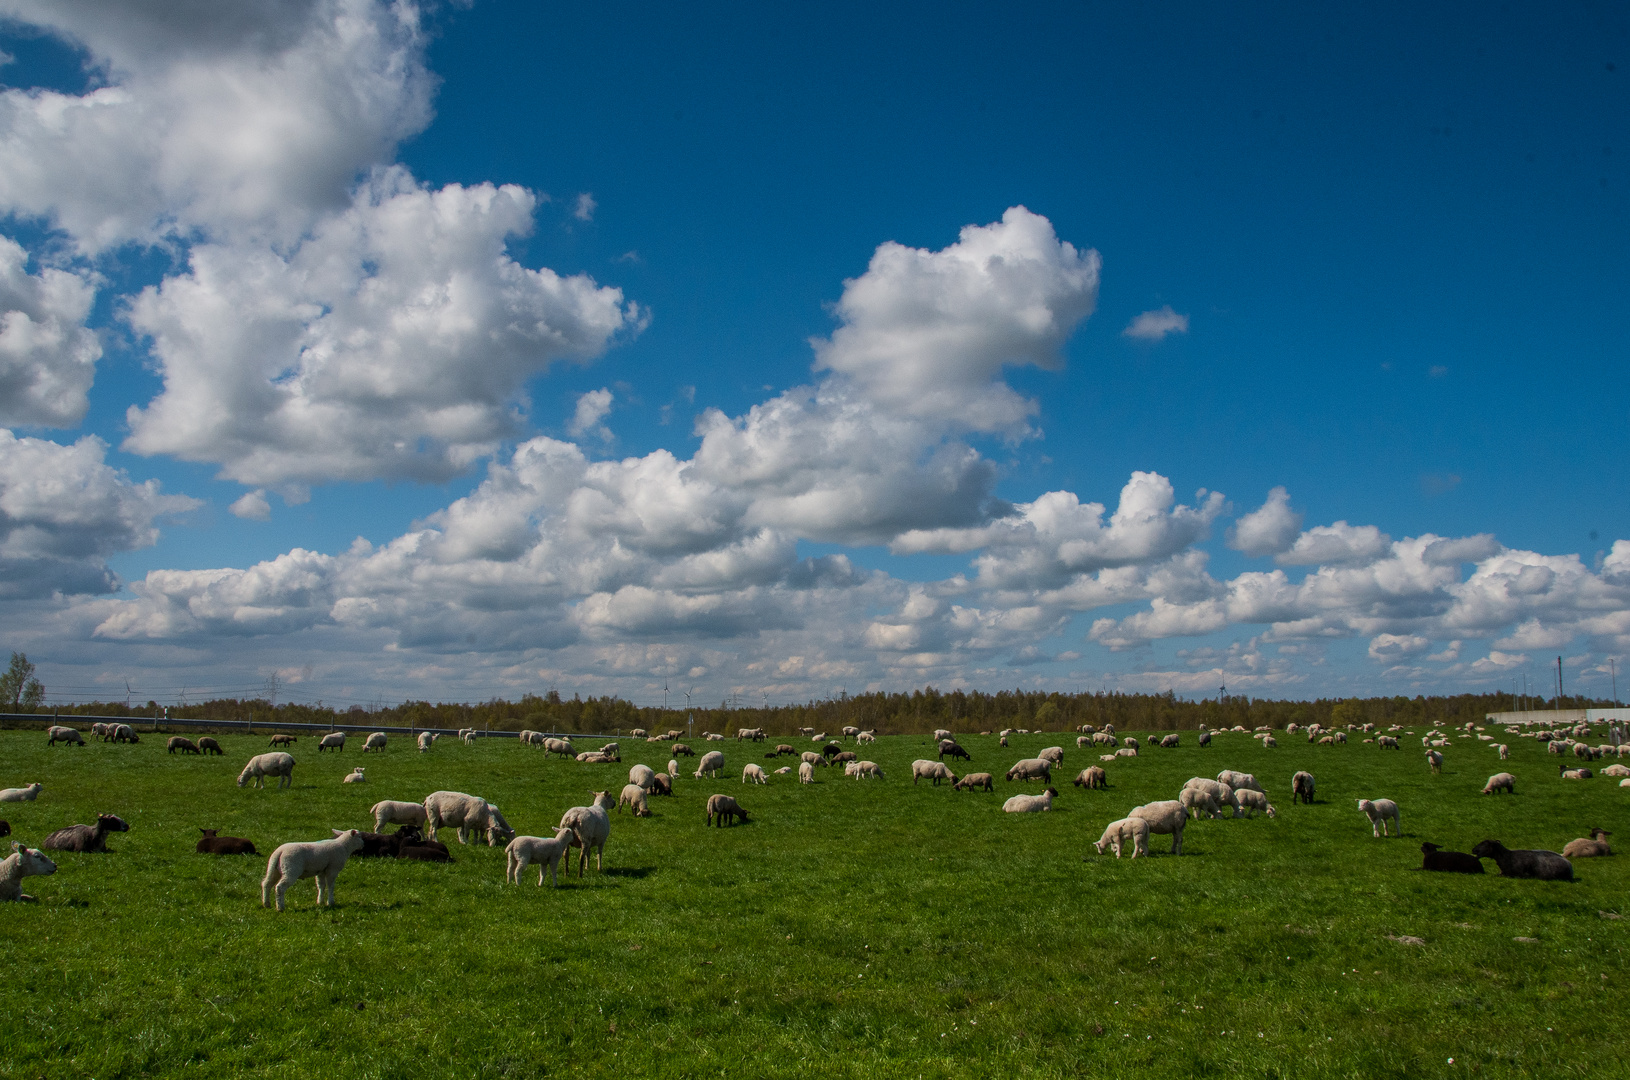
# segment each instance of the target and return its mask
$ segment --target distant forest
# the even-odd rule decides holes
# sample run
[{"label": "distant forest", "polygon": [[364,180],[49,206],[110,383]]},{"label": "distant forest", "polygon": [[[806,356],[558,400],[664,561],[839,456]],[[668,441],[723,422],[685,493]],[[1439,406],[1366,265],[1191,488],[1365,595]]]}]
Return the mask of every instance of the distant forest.
[{"label": "distant forest", "polygon": [[[1083,724],[1112,724],[1119,730],[1177,730],[1239,726],[1283,728],[1287,723],[1449,725],[1483,721],[1486,714],[1516,708],[1512,694],[1357,698],[1292,701],[1225,695],[1201,701],[1181,700],[1173,694],[998,692],[939,691],[931,687],[907,693],[878,693],[764,708],[646,708],[617,697],[564,698],[555,692],[467,704],[407,701],[398,706],[341,708],[263,699],[219,699],[166,708],[154,702],[132,707],[120,700],[31,710],[39,714],[88,715],[244,721],[267,727],[290,723],[335,724],[608,734],[625,734],[635,728],[730,734],[739,728],[762,727],[770,734],[786,735],[805,727],[835,733],[847,724],[882,734],[926,733],[939,727],[966,734],[1010,727],[1049,731],[1072,730]],[[1531,703],[1538,708],[1610,707],[1610,701],[1573,696]]]}]

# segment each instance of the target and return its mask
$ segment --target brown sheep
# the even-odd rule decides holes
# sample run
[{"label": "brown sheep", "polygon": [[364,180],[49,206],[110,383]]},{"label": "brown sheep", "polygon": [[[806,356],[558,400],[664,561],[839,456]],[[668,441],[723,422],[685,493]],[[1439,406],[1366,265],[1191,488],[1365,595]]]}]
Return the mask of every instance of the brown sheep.
[{"label": "brown sheep", "polygon": [[676,757],[679,756],[695,756],[695,751],[687,745],[682,743],[675,743],[671,749],[671,754]]},{"label": "brown sheep", "polygon": [[980,772],[968,774],[953,784],[953,790],[969,790],[982,789],[988,792],[993,790],[993,778],[990,773]]},{"label": "brown sheep", "polygon": [[1581,838],[1570,841],[1563,849],[1561,854],[1566,858],[1595,857],[1607,856],[1612,854],[1606,839],[1611,833],[1600,828],[1592,828],[1589,839]]},{"label": "brown sheep", "polygon": [[181,736],[172,736],[167,742],[167,753],[173,754],[179,751],[196,755],[201,753],[199,746],[191,740]]},{"label": "brown sheep", "polygon": [[234,837],[219,837],[216,828],[200,828],[203,835],[195,849],[197,853],[205,853],[221,855],[234,855],[238,854],[257,855],[258,853],[253,843],[247,839]]},{"label": "brown sheep", "polygon": [[105,839],[108,832],[127,832],[130,826],[117,816],[110,814],[99,814],[96,826],[77,824],[60,829],[48,836],[42,845],[44,849],[80,852],[106,852]]},{"label": "brown sheep", "polygon": [[654,796],[661,795],[672,796],[672,781],[667,773],[654,773],[650,788],[650,794]]},{"label": "brown sheep", "polygon": [[722,827],[728,822],[732,827],[737,819],[744,823],[750,821],[747,812],[739,806],[733,797],[721,794],[716,794],[709,797],[706,807],[706,825]]},{"label": "brown sheep", "polygon": [[280,746],[287,746],[292,745],[297,742],[297,736],[288,734],[273,734],[268,745],[273,747]]},{"label": "brown sheep", "polygon": [[197,739],[197,745],[200,751],[206,754],[218,755],[222,755],[223,751],[219,743],[215,738],[208,736],[204,736]]},{"label": "brown sheep", "polygon": [[1104,769],[1098,766],[1093,766],[1082,770],[1083,771],[1071,782],[1076,786],[1092,789],[1101,789],[1107,787],[1107,777]]}]

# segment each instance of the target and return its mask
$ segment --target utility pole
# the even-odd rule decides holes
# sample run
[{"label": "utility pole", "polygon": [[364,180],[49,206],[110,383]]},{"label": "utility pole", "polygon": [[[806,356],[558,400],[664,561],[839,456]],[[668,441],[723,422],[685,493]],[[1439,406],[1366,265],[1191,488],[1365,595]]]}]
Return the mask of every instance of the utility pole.
[{"label": "utility pole", "polygon": [[1563,686],[1563,680],[1562,657],[1558,654],[1557,661],[1557,705],[1558,709],[1562,708]]},{"label": "utility pole", "polygon": [[1616,665],[1614,659],[1610,657],[1609,659],[1612,682],[1612,689],[1614,706],[1617,707],[1619,703],[1616,688]]}]

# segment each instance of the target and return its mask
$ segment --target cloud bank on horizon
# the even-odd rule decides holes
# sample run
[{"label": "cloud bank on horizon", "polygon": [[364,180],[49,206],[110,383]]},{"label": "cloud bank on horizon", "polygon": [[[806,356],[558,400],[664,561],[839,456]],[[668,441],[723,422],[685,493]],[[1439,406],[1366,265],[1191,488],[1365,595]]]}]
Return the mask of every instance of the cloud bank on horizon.
[{"label": "cloud bank on horizon", "polygon": [[[1282,485],[1243,513],[1215,490],[1182,499],[1165,475],[1133,471],[1112,506],[1060,489],[1017,503],[998,497],[1004,455],[1033,452],[1040,403],[1008,382],[1011,369],[1059,370],[1066,342],[1097,306],[1100,255],[1060,238],[1048,218],[1017,205],[935,251],[884,241],[834,305],[835,329],[812,341],[811,378],[732,415],[706,407],[694,421],[695,452],[597,458],[612,441],[617,397],[608,386],[579,396],[564,440],[532,433],[527,386],[559,363],[589,364],[647,326],[648,311],[616,286],[518,263],[508,245],[531,232],[542,195],[514,185],[426,185],[394,159],[401,143],[430,124],[435,83],[414,4],[326,0],[174,15],[165,5],[117,4],[96,15],[28,0],[5,0],[0,13],[81,47],[97,77],[82,94],[18,88],[0,92],[0,209],[44,238],[0,238],[0,422],[33,430],[73,428],[86,415],[106,327],[92,314],[122,252],[163,249],[176,259],[162,280],[111,296],[114,328],[134,336],[163,384],[150,401],[128,403],[124,451],[210,465],[245,489],[229,512],[259,522],[321,485],[379,481],[440,482],[484,466],[481,484],[394,538],[327,554],[298,547],[250,566],[159,570],[122,584],[107,558],[161,543],[160,524],[202,505],[114,467],[96,434],[67,442],[0,429],[0,594],[16,644],[67,668],[166,671],[265,668],[265,658],[319,655],[334,686],[452,687],[442,697],[558,683],[643,698],[665,681],[752,689],[778,699],[937,683],[999,688],[1046,664],[1043,686],[1109,682],[1097,660],[1187,638],[1174,663],[1114,675],[1117,687],[1207,693],[1221,683],[1267,695],[1327,692],[1341,681],[1324,667],[1330,642],[1368,640],[1367,663],[1401,685],[1488,687],[1540,654],[1571,651],[1575,666],[1603,665],[1630,646],[1630,540],[1616,540],[1600,563],[1508,548],[1491,535],[1391,537],[1372,524],[1307,524]],[[925,581],[862,564],[860,549],[886,549],[885,565],[926,555],[967,560],[965,570]],[[1169,305],[1137,316],[1122,334],[1150,346],[1190,327]],[[1262,567],[1214,577],[1207,544],[1219,530],[1227,547]],[[584,193],[571,213],[588,223],[599,204]]]}]

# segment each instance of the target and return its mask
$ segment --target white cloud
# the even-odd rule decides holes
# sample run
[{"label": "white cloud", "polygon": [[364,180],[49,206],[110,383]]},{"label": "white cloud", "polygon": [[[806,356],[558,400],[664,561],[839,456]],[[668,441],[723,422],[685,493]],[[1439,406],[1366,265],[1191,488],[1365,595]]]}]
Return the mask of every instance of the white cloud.
[{"label": "white cloud", "polygon": [[1303,515],[1290,509],[1287,489],[1281,485],[1271,489],[1263,506],[1241,517],[1229,531],[1228,546],[1254,557],[1286,552],[1296,539],[1303,522]]},{"label": "white cloud", "polygon": [[1137,340],[1150,341],[1159,341],[1173,333],[1187,333],[1189,329],[1189,317],[1175,312],[1168,304],[1159,309],[1143,312],[1134,318],[1123,331],[1123,336]]},{"label": "white cloud", "polygon": [[598,203],[590,193],[580,193],[576,200],[573,212],[573,216],[578,220],[585,222],[592,221]]},{"label": "white cloud", "polygon": [[233,515],[247,520],[266,521],[270,519],[271,513],[270,505],[263,489],[257,489],[244,495],[230,505],[229,510]]},{"label": "white cloud", "polygon": [[1374,526],[1350,526],[1346,521],[1337,521],[1332,525],[1315,527],[1302,533],[1287,550],[1276,556],[1276,561],[1284,566],[1328,565],[1371,562],[1386,553],[1391,539]]},{"label": "white cloud", "polygon": [[1429,655],[1425,659],[1429,661],[1441,663],[1452,663],[1460,659],[1463,642],[1457,639],[1449,642],[1446,648],[1439,652]]},{"label": "white cloud", "polygon": [[0,424],[67,426],[79,423],[89,405],[87,396],[102,349],[95,333],[83,325],[96,295],[94,285],[86,276],[48,267],[31,276],[26,270],[28,255],[21,245],[0,235]]},{"label": "white cloud", "polygon": [[1368,651],[1370,658],[1379,662],[1394,663],[1401,659],[1423,653],[1431,647],[1430,639],[1417,635],[1384,634],[1377,635],[1371,640]]},{"label": "white cloud", "polygon": [[568,434],[578,437],[592,432],[608,442],[612,437],[612,433],[601,422],[611,409],[614,395],[606,388],[587,392],[579,396],[573,416],[567,425]]}]

